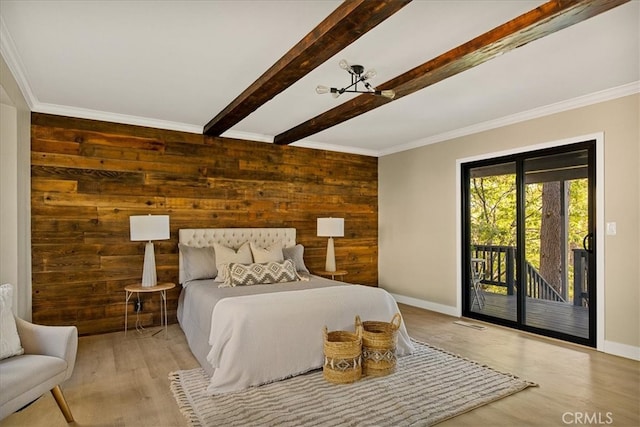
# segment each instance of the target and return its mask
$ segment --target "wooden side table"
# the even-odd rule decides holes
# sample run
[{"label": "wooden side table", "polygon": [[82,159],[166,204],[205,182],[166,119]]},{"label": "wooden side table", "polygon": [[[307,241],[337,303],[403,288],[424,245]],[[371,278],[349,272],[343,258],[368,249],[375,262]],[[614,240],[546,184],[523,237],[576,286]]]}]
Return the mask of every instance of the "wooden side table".
[{"label": "wooden side table", "polygon": [[336,280],[334,277],[339,276],[341,281],[344,281],[344,276],[348,274],[348,270],[337,270],[332,272],[321,270],[319,271],[315,271],[314,273],[318,275],[327,277],[331,277],[332,280]]},{"label": "wooden side table", "polygon": [[[128,311],[127,309],[130,298],[135,292],[139,298],[139,293],[159,292],[161,300],[160,309],[161,323],[161,327],[164,326],[165,332],[165,340],[168,336],[167,306],[166,305],[167,300],[166,295],[166,291],[174,288],[176,284],[169,282],[165,283],[159,283],[155,286],[149,287],[144,287],[139,284],[125,286],[125,337],[128,329]],[[136,320],[136,330],[143,329]]]}]

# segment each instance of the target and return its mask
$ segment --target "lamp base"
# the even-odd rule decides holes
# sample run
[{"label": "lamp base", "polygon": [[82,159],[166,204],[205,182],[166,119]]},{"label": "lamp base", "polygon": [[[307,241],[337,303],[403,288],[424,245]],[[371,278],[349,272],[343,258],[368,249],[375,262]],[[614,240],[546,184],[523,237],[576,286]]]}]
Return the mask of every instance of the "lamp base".
[{"label": "lamp base", "polygon": [[325,271],[330,272],[335,272],[336,270],[335,254],[334,243],[333,237],[329,237],[328,241],[327,250],[325,269]]},{"label": "lamp base", "polygon": [[156,286],[157,282],[156,268],[154,250],[154,244],[150,241],[145,244],[145,255],[144,260],[142,280],[141,285],[144,287],[151,287]]}]

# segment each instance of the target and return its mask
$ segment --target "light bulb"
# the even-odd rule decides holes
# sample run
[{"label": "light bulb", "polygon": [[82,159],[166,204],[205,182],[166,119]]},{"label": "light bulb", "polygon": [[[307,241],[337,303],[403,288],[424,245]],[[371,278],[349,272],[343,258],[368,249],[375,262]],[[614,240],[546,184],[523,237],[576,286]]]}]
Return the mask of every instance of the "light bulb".
[{"label": "light bulb", "polygon": [[325,94],[329,92],[331,90],[327,87],[322,85],[318,85],[316,88],[316,93],[319,94]]},{"label": "light bulb", "polygon": [[391,90],[385,90],[381,91],[380,95],[387,98],[392,99],[395,97],[395,91]]},{"label": "light bulb", "polygon": [[346,60],[342,59],[339,63],[340,68],[346,70],[350,69],[350,65],[349,64]]},{"label": "light bulb", "polygon": [[366,80],[374,78],[377,74],[376,70],[374,69],[369,69],[363,76],[363,80]]}]

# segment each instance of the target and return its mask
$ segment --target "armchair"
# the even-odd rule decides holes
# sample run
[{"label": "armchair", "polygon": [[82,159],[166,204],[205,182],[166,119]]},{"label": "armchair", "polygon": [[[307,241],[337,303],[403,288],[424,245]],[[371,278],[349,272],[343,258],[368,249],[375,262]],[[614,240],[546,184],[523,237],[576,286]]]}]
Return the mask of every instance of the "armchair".
[{"label": "armchair", "polygon": [[24,349],[24,354],[0,360],[0,420],[1,420],[32,402],[50,390],[67,422],[74,422],[73,417],[59,385],[71,376],[74,368],[78,342],[77,328],[73,326],[47,326],[33,324],[19,318],[15,318],[17,329],[21,344]]}]

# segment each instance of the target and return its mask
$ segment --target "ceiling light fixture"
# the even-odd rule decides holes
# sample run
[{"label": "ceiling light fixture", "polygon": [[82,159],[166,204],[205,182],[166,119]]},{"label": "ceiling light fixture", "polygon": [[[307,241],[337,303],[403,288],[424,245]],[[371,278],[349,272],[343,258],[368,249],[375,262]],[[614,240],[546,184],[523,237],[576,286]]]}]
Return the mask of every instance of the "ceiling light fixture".
[{"label": "ceiling light fixture", "polygon": [[[343,93],[361,93],[382,96],[391,99],[395,98],[395,92],[392,90],[377,90],[367,81],[376,76],[376,71],[372,69],[364,73],[364,67],[361,65],[351,65],[344,59],[339,62],[339,66],[351,75],[351,83],[350,85],[340,89],[333,87],[330,88],[319,84],[316,88],[316,92],[319,94],[331,93],[334,98],[338,97]],[[358,90],[358,83],[362,83],[367,90]]]}]

